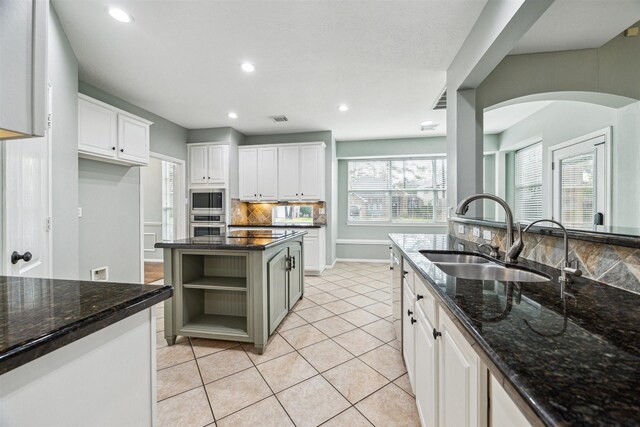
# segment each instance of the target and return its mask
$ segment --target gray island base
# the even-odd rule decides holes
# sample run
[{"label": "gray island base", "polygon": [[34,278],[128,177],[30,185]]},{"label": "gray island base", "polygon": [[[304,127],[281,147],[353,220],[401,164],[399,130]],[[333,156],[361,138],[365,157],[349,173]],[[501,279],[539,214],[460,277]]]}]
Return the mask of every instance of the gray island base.
[{"label": "gray island base", "polygon": [[304,293],[303,237],[306,231],[289,232],[265,230],[233,231],[224,236],[210,236],[157,243],[156,247],[164,249],[164,283],[173,287],[174,296],[165,302],[165,338],[170,346],[175,344],[177,336],[182,336],[253,343],[258,354],[262,354],[269,337]]}]

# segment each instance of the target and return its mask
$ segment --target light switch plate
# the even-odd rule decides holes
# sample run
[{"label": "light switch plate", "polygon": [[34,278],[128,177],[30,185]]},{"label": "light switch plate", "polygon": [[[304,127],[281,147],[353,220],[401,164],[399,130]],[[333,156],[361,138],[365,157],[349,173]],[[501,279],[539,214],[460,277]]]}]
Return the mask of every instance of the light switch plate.
[{"label": "light switch plate", "polygon": [[458,233],[460,234],[464,234],[465,232],[465,226],[463,224],[459,224],[458,227]]},{"label": "light switch plate", "polygon": [[480,231],[479,227],[473,227],[473,236],[476,237],[480,237]]},{"label": "light switch plate", "polygon": [[483,230],[482,234],[482,238],[485,240],[490,241],[492,240],[492,232],[489,230]]},{"label": "light switch plate", "polygon": [[320,215],[324,215],[326,211],[325,208],[319,208],[318,212],[319,212]]},{"label": "light switch plate", "polygon": [[83,210],[82,207],[78,207],[78,218],[82,218],[83,214]]}]

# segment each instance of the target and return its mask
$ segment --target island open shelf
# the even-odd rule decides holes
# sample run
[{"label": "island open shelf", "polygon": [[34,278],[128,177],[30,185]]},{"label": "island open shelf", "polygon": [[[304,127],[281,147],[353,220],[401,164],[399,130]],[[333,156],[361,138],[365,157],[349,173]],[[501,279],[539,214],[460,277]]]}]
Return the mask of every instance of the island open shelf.
[{"label": "island open shelf", "polygon": [[227,290],[242,291],[246,292],[247,288],[247,269],[245,256],[221,255],[193,254],[182,254],[181,282],[184,288],[218,290]]},{"label": "island open shelf", "polygon": [[230,335],[248,336],[247,306],[247,293],[243,292],[216,289],[194,288],[184,288],[182,292],[183,301],[182,312],[182,331]]}]

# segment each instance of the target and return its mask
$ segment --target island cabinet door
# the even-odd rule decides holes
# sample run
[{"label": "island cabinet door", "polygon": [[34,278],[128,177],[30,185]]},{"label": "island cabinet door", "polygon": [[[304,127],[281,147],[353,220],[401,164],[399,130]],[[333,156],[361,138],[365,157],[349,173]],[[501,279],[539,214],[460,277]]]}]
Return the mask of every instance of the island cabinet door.
[{"label": "island cabinet door", "polygon": [[302,253],[300,245],[296,245],[289,248],[289,254],[291,262],[289,274],[289,308],[292,308],[302,295],[303,271],[303,266],[301,262],[302,258]]},{"label": "island cabinet door", "polygon": [[288,248],[284,248],[269,261],[267,265],[268,273],[268,304],[269,334],[273,333],[279,324],[284,318],[288,312],[287,273],[287,264]]}]

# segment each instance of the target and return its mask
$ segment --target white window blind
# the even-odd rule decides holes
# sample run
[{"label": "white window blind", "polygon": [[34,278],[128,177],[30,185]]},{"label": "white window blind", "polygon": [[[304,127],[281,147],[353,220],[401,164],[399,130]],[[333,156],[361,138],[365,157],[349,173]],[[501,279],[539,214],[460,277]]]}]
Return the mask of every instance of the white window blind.
[{"label": "white window blind", "polygon": [[595,171],[595,153],[587,153],[561,160],[561,179],[562,191],[561,197],[562,217],[561,221],[567,227],[582,229],[591,227],[593,223],[593,216],[595,212],[595,185],[594,181]]},{"label": "white window blind", "polygon": [[531,221],[542,218],[542,144],[538,143],[522,149],[515,152],[515,215],[517,220],[522,220]]},{"label": "white window blind", "polygon": [[348,160],[348,222],[353,223],[446,223],[446,157],[434,157],[430,158],[379,160]]},{"label": "white window blind", "polygon": [[174,240],[175,220],[175,211],[174,200],[175,196],[174,192],[175,178],[175,164],[170,162],[162,161],[162,238],[165,240]]}]

